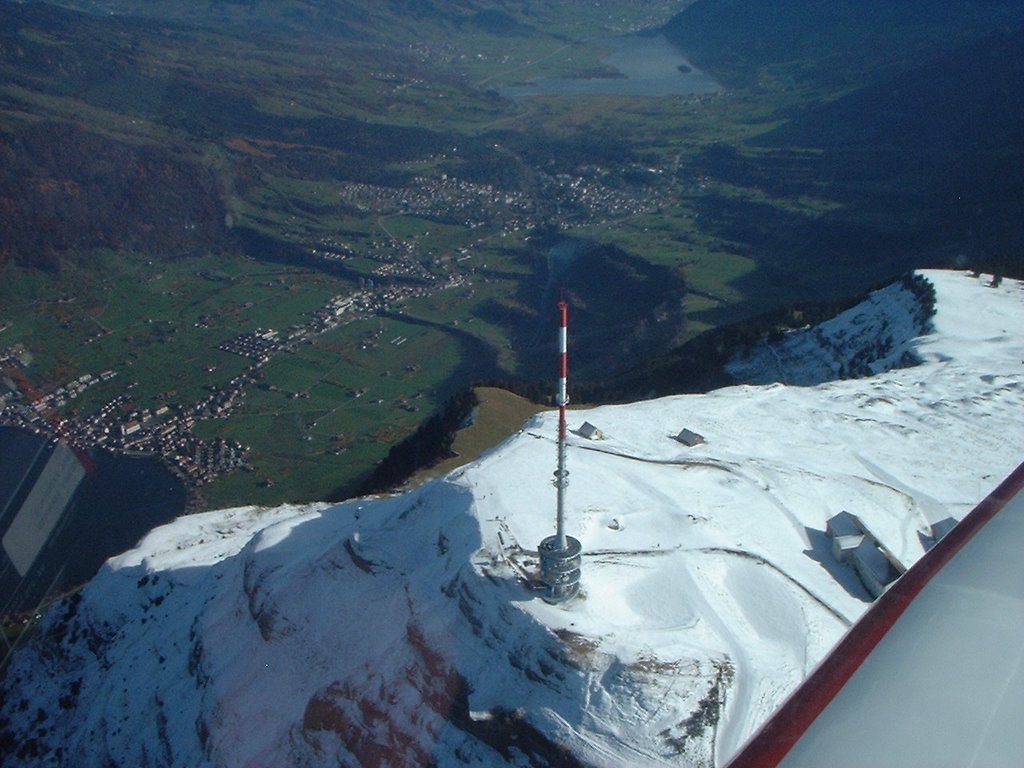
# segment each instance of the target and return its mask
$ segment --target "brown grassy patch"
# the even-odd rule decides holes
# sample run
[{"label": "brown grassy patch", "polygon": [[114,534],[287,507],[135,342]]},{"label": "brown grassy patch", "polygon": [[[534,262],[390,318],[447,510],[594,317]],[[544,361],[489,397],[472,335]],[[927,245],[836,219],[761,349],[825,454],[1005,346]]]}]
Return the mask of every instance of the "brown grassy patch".
[{"label": "brown grassy patch", "polygon": [[458,432],[453,445],[456,455],[417,475],[414,482],[421,482],[436,476],[442,475],[477,459],[482,453],[516,432],[526,420],[544,409],[524,398],[502,389],[491,387],[478,387],[474,390],[479,403],[472,424]]}]

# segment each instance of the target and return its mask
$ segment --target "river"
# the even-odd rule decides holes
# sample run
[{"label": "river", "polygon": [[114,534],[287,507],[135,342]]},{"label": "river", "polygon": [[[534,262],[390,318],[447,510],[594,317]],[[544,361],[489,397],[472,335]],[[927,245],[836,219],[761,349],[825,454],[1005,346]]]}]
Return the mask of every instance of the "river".
[{"label": "river", "polygon": [[599,42],[612,50],[601,62],[617,71],[620,76],[589,78],[543,78],[535,82],[506,87],[500,90],[501,95],[510,97],[533,96],[617,95],[654,97],[659,96],[688,96],[717,93],[723,88],[707,74],[693,67],[687,60],[682,51],[661,34],[635,34],[604,39]]}]

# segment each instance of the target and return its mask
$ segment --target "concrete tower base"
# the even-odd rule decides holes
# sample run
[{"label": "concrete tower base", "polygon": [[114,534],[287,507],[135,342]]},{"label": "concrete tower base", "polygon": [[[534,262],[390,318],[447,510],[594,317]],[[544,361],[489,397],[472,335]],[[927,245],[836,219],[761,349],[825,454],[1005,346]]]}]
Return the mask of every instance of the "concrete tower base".
[{"label": "concrete tower base", "polygon": [[558,537],[553,535],[546,538],[541,542],[538,548],[540,560],[541,579],[549,590],[542,598],[549,603],[556,604],[569,600],[579,592],[581,557],[581,542],[570,536],[565,537],[566,545],[564,550],[559,548]]}]

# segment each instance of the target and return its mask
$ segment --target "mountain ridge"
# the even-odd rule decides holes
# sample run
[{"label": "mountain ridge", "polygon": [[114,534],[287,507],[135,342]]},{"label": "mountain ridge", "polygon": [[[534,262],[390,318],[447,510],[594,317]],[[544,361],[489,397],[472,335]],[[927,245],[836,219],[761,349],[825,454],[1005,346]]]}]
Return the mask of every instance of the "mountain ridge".
[{"label": "mountain ridge", "polygon": [[[604,431],[601,441],[570,436],[569,527],[584,545],[582,596],[558,607],[537,599],[535,544],[552,526],[555,413],[544,412],[478,461],[405,494],[302,507],[238,508],[182,518],[149,534],[136,548],[110,561],[84,591],[53,606],[7,673],[0,716],[3,752],[42,765],[140,765],[354,764],[721,765],[864,610],[869,599],[852,572],[830,559],[824,520],[841,509],[852,509],[907,566],[923,552],[920,532],[949,515],[960,518],[1021,458],[1022,344],[1009,330],[1024,307],[1024,284],[1005,279],[999,287],[965,273],[927,272],[938,294],[934,328],[910,341],[920,365],[814,386],[735,386],[709,393],[569,412],[573,428],[586,419]],[[683,425],[703,434],[708,442],[690,449],[670,438]]]},{"label": "mountain ridge", "polygon": [[788,76],[835,86],[880,72],[894,72],[914,65],[923,56],[934,56],[992,32],[1024,24],[1024,14],[1018,4],[1001,0],[961,3],[944,0],[916,0],[894,4],[879,0],[856,1],[802,0],[781,6],[768,0],[696,0],[665,25],[665,34],[693,57],[696,64],[731,79],[753,82],[768,68],[808,61],[792,70]]}]

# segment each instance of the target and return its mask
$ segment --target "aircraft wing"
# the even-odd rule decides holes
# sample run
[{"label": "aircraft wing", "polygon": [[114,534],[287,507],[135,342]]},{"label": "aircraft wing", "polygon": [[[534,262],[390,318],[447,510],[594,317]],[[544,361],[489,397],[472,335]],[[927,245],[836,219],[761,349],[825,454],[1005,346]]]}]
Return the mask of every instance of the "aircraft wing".
[{"label": "aircraft wing", "polygon": [[809,767],[990,768],[1024,765],[1024,466],[1019,467],[882,595],[808,678],[727,765],[731,768]]}]

